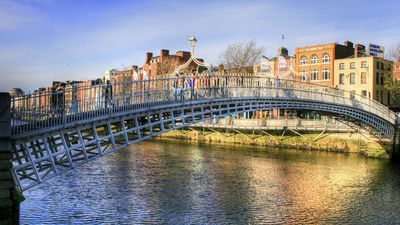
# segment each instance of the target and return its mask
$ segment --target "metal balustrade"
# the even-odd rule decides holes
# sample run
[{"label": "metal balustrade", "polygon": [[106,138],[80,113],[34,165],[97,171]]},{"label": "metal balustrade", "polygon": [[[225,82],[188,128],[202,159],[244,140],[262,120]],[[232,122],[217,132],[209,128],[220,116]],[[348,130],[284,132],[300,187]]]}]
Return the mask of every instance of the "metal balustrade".
[{"label": "metal balustrade", "polygon": [[81,86],[77,85],[59,90],[49,90],[12,98],[12,135],[19,135],[29,132],[33,132],[47,128],[112,114],[118,112],[134,110],[157,106],[200,101],[201,100],[232,99],[248,98],[259,99],[277,98],[329,103],[338,105],[342,105],[367,112],[394,125],[396,121],[396,114],[380,103],[360,95],[330,87],[290,80],[275,79],[255,76],[237,76],[204,74],[195,78],[194,87],[189,86],[191,77],[167,78],[105,84],[100,84],[88,86]]},{"label": "metal balustrade", "polygon": [[158,135],[173,130],[235,113],[249,112],[257,110],[286,109],[319,111],[353,118],[373,128],[386,138],[393,140],[396,115],[380,103],[349,92],[302,82],[247,76],[225,76],[205,74],[196,78],[195,86],[191,87],[189,77],[160,79],[119,83],[68,87],[64,89],[39,92],[12,99],[12,129],[15,146],[12,152],[13,174],[22,191],[28,189],[77,165],[113,152],[126,146]]}]

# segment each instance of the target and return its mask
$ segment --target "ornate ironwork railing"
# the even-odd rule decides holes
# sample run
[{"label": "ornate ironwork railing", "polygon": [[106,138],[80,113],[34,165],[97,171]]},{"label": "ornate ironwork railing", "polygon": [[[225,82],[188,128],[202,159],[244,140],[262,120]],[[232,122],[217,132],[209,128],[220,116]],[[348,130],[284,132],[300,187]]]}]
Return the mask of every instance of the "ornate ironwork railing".
[{"label": "ornate ironwork railing", "polygon": [[330,87],[290,80],[285,80],[254,76],[230,75],[219,75],[203,74],[196,77],[165,78],[118,83],[100,84],[85,86],[77,85],[56,90],[49,89],[18,97],[12,98],[12,127],[13,135],[23,134],[23,133],[65,124],[87,119],[129,110],[145,109],[146,107],[191,102],[203,100],[250,98],[280,98],[311,101],[319,101],[327,103],[343,105],[366,111],[379,117],[394,125],[396,121],[396,114],[380,103],[366,97]]}]

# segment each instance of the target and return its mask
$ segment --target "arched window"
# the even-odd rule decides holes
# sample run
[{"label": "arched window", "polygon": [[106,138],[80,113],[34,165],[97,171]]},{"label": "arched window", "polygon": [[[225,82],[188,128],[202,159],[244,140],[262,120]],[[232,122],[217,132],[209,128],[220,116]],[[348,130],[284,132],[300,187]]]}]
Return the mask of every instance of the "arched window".
[{"label": "arched window", "polygon": [[312,70],[311,71],[311,80],[318,80],[318,69],[314,69]]},{"label": "arched window", "polygon": [[316,55],[312,55],[311,60],[311,64],[317,64],[318,62],[318,56]]},{"label": "arched window", "polygon": [[300,59],[300,65],[306,65],[307,63],[307,58],[304,56],[303,55]]},{"label": "arched window", "polygon": [[329,80],[330,78],[330,69],[328,68],[324,68],[322,71],[322,79],[325,80]]},{"label": "arched window", "polygon": [[329,63],[330,62],[330,58],[329,54],[325,53],[324,55],[323,53],[322,59],[322,63]]},{"label": "arched window", "polygon": [[300,78],[302,82],[308,81],[307,80],[307,71],[306,70],[302,70],[300,73]]}]

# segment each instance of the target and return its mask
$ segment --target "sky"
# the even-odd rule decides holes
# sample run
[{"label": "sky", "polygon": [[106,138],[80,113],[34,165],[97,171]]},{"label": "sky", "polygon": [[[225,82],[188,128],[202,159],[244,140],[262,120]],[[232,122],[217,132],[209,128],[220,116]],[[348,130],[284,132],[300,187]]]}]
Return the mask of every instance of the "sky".
[{"label": "sky", "polygon": [[169,49],[172,54],[181,50],[191,51],[187,40],[190,35],[194,34],[198,40],[196,48],[196,56],[214,65],[218,64],[220,54],[229,44],[254,40],[258,45],[266,48],[265,56],[275,56],[279,46],[286,46],[292,55],[296,47],[326,43],[342,43],[347,40],[363,44],[375,43],[389,48],[400,40],[400,1],[394,0],[323,0],[267,0],[262,1],[212,0],[181,0],[151,0],[147,1],[119,0],[0,0],[0,91],[6,91],[15,86],[27,91],[51,85],[53,80],[86,80],[99,78],[108,69],[121,69],[135,65],[143,66],[147,50],[159,56],[160,49]]}]

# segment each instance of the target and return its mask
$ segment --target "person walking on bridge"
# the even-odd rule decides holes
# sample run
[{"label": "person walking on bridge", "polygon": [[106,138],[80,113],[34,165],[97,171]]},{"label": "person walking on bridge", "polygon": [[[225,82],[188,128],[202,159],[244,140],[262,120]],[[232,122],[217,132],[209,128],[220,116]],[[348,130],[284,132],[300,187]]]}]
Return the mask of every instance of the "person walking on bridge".
[{"label": "person walking on bridge", "polygon": [[174,100],[176,101],[178,98],[179,93],[180,95],[179,84],[179,80],[180,78],[178,74],[176,74],[174,79],[173,80],[173,90]]},{"label": "person walking on bridge", "polygon": [[191,100],[195,100],[197,99],[195,95],[195,83],[196,81],[195,74],[194,71],[189,79],[189,85],[191,96]]},{"label": "person walking on bridge", "polygon": [[112,86],[110,80],[107,80],[106,85],[102,88],[104,88],[103,91],[104,91],[103,93],[105,97],[105,108],[111,107],[112,97],[113,93],[112,92]]}]

